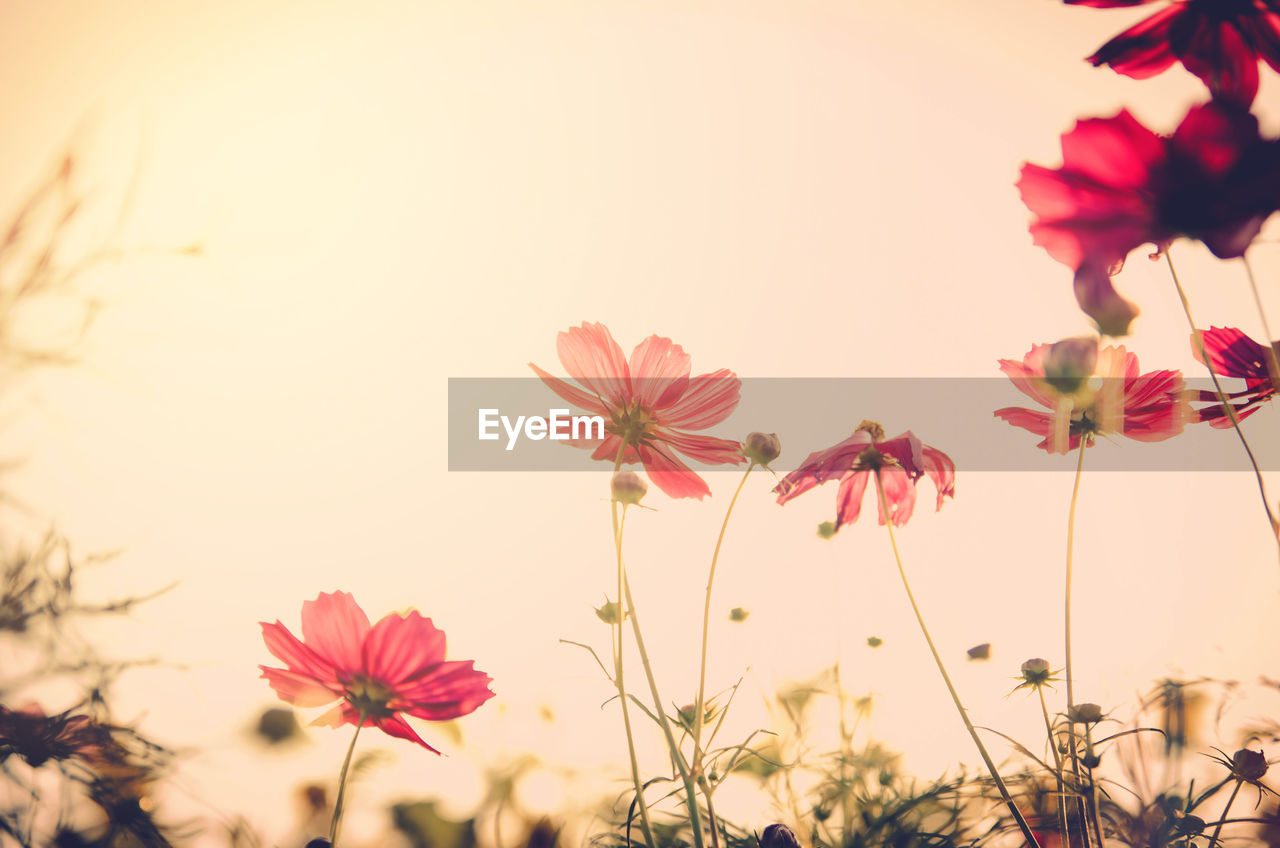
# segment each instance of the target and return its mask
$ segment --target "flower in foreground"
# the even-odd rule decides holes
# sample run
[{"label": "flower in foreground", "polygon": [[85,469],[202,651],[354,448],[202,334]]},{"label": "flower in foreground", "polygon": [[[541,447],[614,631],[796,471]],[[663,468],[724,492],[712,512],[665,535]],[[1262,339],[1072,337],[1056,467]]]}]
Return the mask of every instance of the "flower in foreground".
[{"label": "flower in foreground", "polygon": [[[877,423],[864,420],[849,438],[825,450],[812,453],[798,469],[788,474],[773,491],[778,495],[777,503],[783,504],[819,485],[836,478],[841,481],[837,495],[837,515],[831,533],[857,520],[866,488],[873,475],[879,475],[894,526],[902,526],[912,516],[916,498],[916,482],[927,473],[937,488],[937,509],[941,508],[944,498],[955,496],[955,465],[945,453],[924,444],[909,431],[886,441],[883,428]],[[879,508],[879,524],[887,523],[883,508]]]},{"label": "flower in foreground", "polygon": [[1138,309],[1115,291],[1110,278],[1133,249],[1151,242],[1160,253],[1179,236],[1200,240],[1219,258],[1240,258],[1270,214],[1280,207],[1280,143],[1261,139],[1256,118],[1238,106],[1216,101],[1191,108],[1171,137],[1160,136],[1141,124],[1126,110],[1113,117],[1080,120],[1062,139],[1063,163],[1057,170],[1029,163],[1023,166],[1018,186],[1023,200],[1035,217],[1030,229],[1035,242],[1075,272],[1075,294],[1081,307],[1106,335],[1125,335]]},{"label": "flower in foreground", "polygon": [[473,668],[473,661],[445,661],[446,637],[431,621],[413,610],[406,615],[390,613],[371,626],[366,615],[348,592],[321,593],[314,601],[304,602],[301,617],[303,640],[298,639],[280,623],[260,622],[267,647],[287,668],[260,666],[263,676],[283,700],[302,708],[340,702],[312,723],[333,727],[344,725],[375,726],[394,737],[410,740],[432,751],[440,753],[420,738],[401,714],[429,720],[449,720],[469,714],[495,694],[488,688],[491,677]]},{"label": "flower in foreground", "polygon": [[593,449],[592,459],[630,464],[640,462],[654,483],[671,498],[702,498],[711,492],[706,483],[677,457],[677,453],[706,464],[739,464],[745,461],[737,441],[691,434],[723,422],[739,404],[740,380],[728,369],[691,376],[691,357],[669,339],[652,335],[635,347],[628,361],[604,324],[586,323],[557,334],[557,352],[562,365],[581,389],[529,363],[543,382],[567,402],[606,419],[604,438],[567,440],[573,446]]},{"label": "flower in foreground", "polygon": [[1054,380],[1046,377],[1046,367],[1052,373],[1065,345],[1076,355],[1079,339],[1071,339],[1051,345],[1037,344],[1020,360],[1000,360],[1000,367],[1017,388],[1048,411],[1011,407],[996,410],[993,415],[1044,438],[1037,446],[1049,452],[1062,454],[1078,447],[1083,437],[1091,447],[1096,435],[1118,432],[1138,441],[1159,442],[1180,433],[1193,413],[1180,395],[1185,385],[1180,371],[1163,370],[1140,374],[1138,358],[1121,346],[1107,346],[1096,350],[1092,373],[1072,391],[1064,389],[1061,376]]},{"label": "flower in foreground", "polygon": [[[1216,374],[1245,380],[1245,390],[1225,394],[1238,420],[1245,418],[1257,410],[1262,403],[1276,397],[1277,389],[1268,370],[1268,348],[1250,338],[1238,329],[1214,327],[1201,333],[1205,350],[1209,357],[1212,370]],[[1199,408],[1196,412],[1197,418],[1217,428],[1230,428],[1232,423],[1215,391],[1199,391],[1196,400],[1212,402],[1211,406]],[[1193,334],[1192,339],[1192,351],[1197,360],[1204,361]]]},{"label": "flower in foreground", "polygon": [[[1121,74],[1137,79],[1146,79],[1162,72],[1178,61],[1200,79],[1215,96],[1247,106],[1253,102],[1259,86],[1259,60],[1280,72],[1280,4],[1274,0],[1177,0],[1165,4],[1162,8],[1105,43],[1088,60],[1095,66],[1108,65]],[[1070,5],[1110,8],[1150,5],[1156,0],[1064,0]]]}]

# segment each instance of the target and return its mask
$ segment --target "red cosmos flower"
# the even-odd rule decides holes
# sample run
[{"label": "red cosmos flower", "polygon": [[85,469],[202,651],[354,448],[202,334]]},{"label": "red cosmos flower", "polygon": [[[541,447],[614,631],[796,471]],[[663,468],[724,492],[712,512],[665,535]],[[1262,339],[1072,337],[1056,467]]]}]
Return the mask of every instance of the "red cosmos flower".
[{"label": "red cosmos flower", "polygon": [[675,456],[676,452],[707,464],[737,464],[745,461],[738,442],[684,432],[705,429],[724,421],[739,403],[740,381],[733,372],[724,369],[690,378],[690,357],[669,339],[652,335],[635,347],[629,362],[604,325],[586,323],[557,334],[557,351],[562,365],[586,392],[529,363],[542,381],[567,402],[606,419],[604,439],[571,439],[573,446],[593,449],[592,459],[616,461],[620,451],[623,464],[641,462],[654,483],[672,498],[702,498],[711,492],[704,481]]},{"label": "red cosmos flower", "polygon": [[[1277,389],[1268,370],[1268,348],[1250,338],[1236,328],[1215,328],[1202,332],[1204,346],[1215,374],[1244,379],[1246,388],[1242,391],[1225,394],[1231,405],[1238,419],[1243,419],[1257,410],[1260,404],[1276,396]],[[1217,428],[1228,428],[1233,425],[1215,391],[1199,391],[1197,400],[1213,402],[1211,406],[1201,408],[1196,411],[1197,418]],[[1197,360],[1203,363],[1203,357],[1192,335],[1192,351]]]},{"label": "red cosmos flower", "polygon": [[1035,243],[1046,248],[1052,257],[1075,270],[1075,293],[1082,309],[1097,321],[1103,334],[1124,335],[1138,310],[1114,290],[1110,277],[1133,248],[1152,242],[1160,252],[1180,235],[1203,241],[1218,258],[1241,257],[1267,217],[1280,206],[1280,143],[1260,139],[1257,120],[1243,109],[1216,101],[1192,107],[1171,137],[1161,137],[1142,125],[1126,110],[1113,117],[1081,120],[1061,140],[1064,164],[1057,170],[1025,163],[1018,185],[1023,200],[1036,218],[1030,227]]},{"label": "red cosmos flower", "polygon": [[[837,478],[841,480],[837,495],[837,514],[834,530],[858,520],[866,487],[874,474],[880,478],[894,526],[902,526],[912,516],[916,498],[916,482],[926,473],[937,488],[937,509],[941,509],[945,497],[955,497],[955,464],[945,453],[924,444],[909,431],[885,441],[883,428],[877,422],[863,421],[849,438],[827,449],[811,453],[798,469],[788,474],[774,490],[781,505],[819,485]],[[884,525],[887,519],[877,497],[879,524]]]},{"label": "red cosmos flower", "polygon": [[341,702],[312,723],[333,727],[345,724],[359,725],[363,713],[365,726],[376,726],[392,736],[413,741],[434,752],[440,753],[421,739],[400,714],[439,722],[469,714],[495,694],[487,688],[492,678],[473,668],[473,661],[445,661],[446,635],[414,610],[406,615],[388,614],[373,626],[349,593],[335,592],[304,603],[301,617],[304,640],[298,640],[280,623],[260,622],[268,650],[288,667],[283,669],[260,666],[262,674],[282,700],[301,707],[320,706],[341,698]]},{"label": "red cosmos flower", "polygon": [[[1095,66],[1108,65],[1121,74],[1137,79],[1147,79],[1165,70],[1177,61],[1206,84],[1214,96],[1235,102],[1247,107],[1254,101],[1259,85],[1258,63],[1261,59],[1280,72],[1280,2],[1276,0],[1176,0],[1109,41],[1087,59]],[[1150,4],[1156,0],[1064,0],[1068,4],[1104,8],[1126,7]]]},{"label": "red cosmos flower", "polygon": [[1053,375],[1046,377],[1046,366],[1065,344],[1076,345],[1082,340],[1068,340],[1057,345],[1037,344],[1020,361],[1000,360],[1000,368],[1022,392],[1049,410],[1043,411],[1014,407],[995,410],[995,416],[1045,438],[1036,446],[1050,452],[1063,454],[1078,447],[1083,436],[1092,447],[1095,435],[1120,432],[1132,439],[1149,442],[1162,441],[1180,433],[1191,416],[1190,408],[1180,395],[1185,384],[1179,371],[1157,371],[1139,375],[1139,360],[1122,346],[1108,346],[1097,350],[1091,376],[1077,380],[1074,386]]}]

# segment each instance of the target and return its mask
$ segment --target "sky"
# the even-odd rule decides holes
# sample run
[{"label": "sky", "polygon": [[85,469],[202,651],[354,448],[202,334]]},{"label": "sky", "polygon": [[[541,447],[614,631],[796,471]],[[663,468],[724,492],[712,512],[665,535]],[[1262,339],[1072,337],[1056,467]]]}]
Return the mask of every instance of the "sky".
[{"label": "sky", "polygon": [[[445,759],[370,735],[360,743],[395,755],[352,799],[350,834],[372,839],[383,800],[438,793],[460,813],[479,801],[483,773],[529,752],[546,766],[525,800],[531,809],[615,787],[624,753],[606,678],[569,639],[608,649],[608,631],[593,614],[613,580],[606,473],[449,472],[448,379],[527,377],[529,361],[558,374],[555,334],[584,321],[603,321],[626,351],[655,332],[682,344],[699,372],[728,367],[743,377],[998,377],[997,360],[1091,328],[1072,298],[1069,272],[1032,244],[1014,183],[1022,162],[1058,163],[1058,138],[1079,117],[1130,111],[1167,133],[1203,91],[1181,68],[1139,83],[1081,60],[1137,15],[1014,0],[958,2],[535,3],[203,4],[129,0],[116,4],[7,2],[0,31],[1,107],[0,206],[6,217],[70,150],[95,237],[114,249],[76,283],[102,304],[75,366],[28,376],[6,395],[7,452],[27,459],[5,484],[86,550],[122,551],[84,577],[85,596],[107,598],[177,585],[124,620],[84,625],[106,652],[165,660],[120,681],[121,716],[191,751],[169,804],[211,819],[243,813],[271,839],[287,839],[294,785],[333,778],[349,736],[319,728],[302,749],[266,755],[243,742],[255,712],[275,702],[256,666],[270,662],[256,622],[298,623],[301,603],[322,591],[349,590],[372,617],[415,606],[448,633],[450,652],[492,675],[497,696],[440,743]],[[1275,671],[1280,571],[1251,476],[1242,473],[1085,473],[1076,529],[1076,689],[1127,717],[1137,694],[1165,675],[1252,680]],[[712,689],[743,680],[733,719],[744,733],[769,720],[762,704],[775,687],[840,662],[847,689],[879,698],[871,727],[924,776],[975,759],[911,619],[884,530],[865,519],[826,543],[813,531],[834,509],[825,489],[777,508],[767,473],[748,478],[722,552],[715,605],[750,609],[747,622],[712,627]],[[1062,566],[1074,458],[1040,455],[1030,434],[992,422],[990,433],[1040,471],[959,473],[956,498],[935,514],[923,506],[899,536],[904,560],[935,637],[976,720],[1033,740],[1038,715],[1021,695],[1005,697],[1024,658],[1061,659]],[[710,473],[711,499],[675,502],[654,491],[627,523],[627,559],[664,693],[672,701],[692,699],[706,566],[737,475]],[[1135,255],[1117,283],[1144,311],[1126,344],[1148,368],[1196,368],[1166,269]],[[1263,335],[1240,267],[1186,243],[1174,247],[1198,320]],[[1275,220],[1251,255],[1272,314],[1280,259]],[[1280,135],[1279,82],[1265,70],[1257,107],[1266,134]],[[783,444],[783,464],[845,437],[857,421],[822,421],[827,443]],[[794,409],[767,420],[730,420],[717,436],[778,429]],[[747,826],[768,824],[768,809],[748,794],[736,803]],[[892,434],[914,426],[891,409],[866,410]],[[967,663],[966,648],[991,642],[990,661]],[[1246,423],[1261,433],[1278,424],[1269,408]],[[663,762],[655,737],[642,752],[655,771]],[[1122,439],[1097,451],[1143,451]],[[945,451],[946,433],[916,433]]]}]

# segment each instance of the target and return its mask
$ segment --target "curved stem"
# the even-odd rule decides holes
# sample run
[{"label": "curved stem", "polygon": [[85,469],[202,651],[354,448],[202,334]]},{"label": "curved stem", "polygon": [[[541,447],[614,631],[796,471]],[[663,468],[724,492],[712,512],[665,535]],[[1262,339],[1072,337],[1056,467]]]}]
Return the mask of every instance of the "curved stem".
[{"label": "curved stem", "polygon": [[1064,603],[1065,671],[1069,741],[1069,750],[1074,780],[1074,787],[1082,823],[1081,829],[1086,847],[1091,843],[1086,816],[1086,802],[1081,791],[1081,774],[1075,735],[1075,727],[1071,719],[1075,704],[1074,700],[1071,629],[1072,611],[1072,590],[1075,516],[1087,442],[1087,434],[1082,434],[1078,452],[1078,460],[1069,509],[1067,534]]},{"label": "curved stem", "polygon": [[329,841],[331,848],[336,848],[338,831],[342,813],[349,767],[360,731],[368,715],[362,710],[359,715],[359,720],[347,751],[341,768],[338,787],[329,834]]},{"label": "curved stem", "polygon": [[1234,788],[1223,811],[1222,815],[1216,824],[1214,831],[1210,839],[1209,848],[1215,848],[1218,844],[1218,839],[1222,828],[1226,821],[1230,809],[1243,784],[1242,781],[1237,780]]},{"label": "curved stem", "polygon": [[929,633],[907,578],[897,545],[893,529],[892,513],[889,509],[878,469],[875,474],[877,492],[880,503],[881,514],[884,518],[901,580],[922,633],[935,661],[936,665],[966,728],[979,752],[997,788],[1022,832],[1028,846],[1040,847],[1036,838],[1018,807],[1012,799],[993,761],[971,722]]},{"label": "curved stem", "polygon": [[[705,694],[710,616],[713,585],[721,549],[731,515],[747,479],[757,463],[753,460],[748,465],[729,503],[716,541],[710,566],[705,596],[701,640],[699,683],[694,707],[693,730],[693,760],[692,767],[695,773],[701,776],[703,752],[701,745],[705,711]],[[711,808],[710,785],[704,780],[704,791],[708,804],[708,822],[711,832],[713,848],[719,847],[714,814]]]},{"label": "curved stem", "polygon": [[[1243,446],[1254,472],[1259,488],[1266,514],[1278,545],[1280,545],[1280,524],[1272,512],[1259,466],[1243,432],[1234,409],[1230,404],[1213,369],[1204,344],[1202,332],[1198,329],[1191,314],[1189,303],[1171,259],[1170,253],[1166,249],[1165,256],[1184,311],[1192,331],[1198,351],[1209,373],[1220,402]],[[1267,338],[1268,344],[1273,340]]]},{"label": "curved stem", "polygon": [[661,699],[641,632],[628,579],[624,569],[623,576],[623,590],[626,601],[627,615],[631,617],[633,633],[654,704],[654,711],[666,738],[672,759],[680,775],[686,791],[694,848],[703,848],[701,819],[693,776],[677,743]]},{"label": "curved stem", "polygon": [[[1094,777],[1094,766],[1088,766],[1088,773],[1090,788],[1090,809],[1097,840],[1099,846],[1105,846],[1105,841],[1099,807],[1099,791],[1097,783]],[[1094,752],[1090,726],[1086,726],[1086,751],[1089,757],[1093,758]],[[1087,762],[1093,762],[1092,758]]]},{"label": "curved stem", "polygon": [[1267,355],[1268,373],[1273,386],[1280,388],[1280,359],[1278,359],[1276,339],[1269,326],[1262,303],[1256,279],[1252,266],[1246,255],[1241,255],[1241,261],[1244,265],[1254,300],[1264,332]]},{"label": "curved stem", "polygon": [[[656,848],[643,789],[640,778],[623,672],[623,644],[624,638],[623,621],[627,614],[622,599],[622,591],[625,578],[625,569],[622,551],[623,525],[625,521],[625,507],[620,521],[617,500],[611,498],[612,524],[616,557],[617,591],[616,619],[614,637],[614,676],[624,723],[635,802],[639,809],[641,827],[647,848]],[[620,448],[614,464],[614,474],[620,469],[626,447],[625,442]]]}]

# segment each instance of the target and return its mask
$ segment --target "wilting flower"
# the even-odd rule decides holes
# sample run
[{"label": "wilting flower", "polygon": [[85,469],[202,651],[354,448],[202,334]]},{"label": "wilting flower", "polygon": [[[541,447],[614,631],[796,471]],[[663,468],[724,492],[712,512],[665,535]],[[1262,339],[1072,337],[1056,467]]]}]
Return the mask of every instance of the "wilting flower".
[{"label": "wilting flower", "polygon": [[[777,503],[782,504],[831,479],[841,479],[837,495],[837,516],[830,534],[857,520],[866,488],[874,474],[880,480],[894,526],[902,526],[912,515],[916,498],[916,482],[926,473],[937,488],[937,509],[941,508],[945,497],[953,497],[955,489],[955,465],[945,453],[924,444],[909,431],[891,439],[884,439],[884,429],[877,423],[864,420],[849,438],[825,450],[811,453],[800,468],[788,474],[773,491],[778,494]],[[886,524],[886,515],[877,498],[880,525]]]},{"label": "wilting flower", "polygon": [[[1268,365],[1268,348],[1250,338],[1236,328],[1213,328],[1200,333],[1214,374],[1245,380],[1245,390],[1225,394],[1238,420],[1247,417],[1257,410],[1260,404],[1276,396],[1277,388],[1270,375]],[[1232,423],[1215,391],[1199,391],[1195,399],[1214,403],[1196,410],[1198,419],[1218,428],[1228,428]],[[1192,351],[1198,361],[1204,362],[1200,349],[1192,335]]]},{"label": "wilting flower", "polygon": [[1202,240],[1219,259],[1241,257],[1270,214],[1280,207],[1280,143],[1261,139],[1256,118],[1242,108],[1216,101],[1193,107],[1170,138],[1157,135],[1124,110],[1114,117],[1083,119],[1061,139],[1064,163],[1058,170],[1026,163],[1018,183],[1022,198],[1035,217],[1030,229],[1035,241],[1059,261],[1075,270],[1075,294],[1082,309],[1109,335],[1125,335],[1138,309],[1115,291],[1110,278],[1132,249],[1149,242],[1162,252],[1176,237]]},{"label": "wilting flower", "polygon": [[97,760],[104,747],[111,744],[110,731],[104,726],[93,722],[88,716],[65,713],[47,716],[38,705],[31,704],[16,711],[0,706],[0,764],[11,755],[17,755],[35,769],[50,761],[63,761],[74,758],[92,762]]},{"label": "wilting flower", "polygon": [[1073,392],[1063,392],[1046,377],[1045,364],[1059,344],[1055,345],[1036,344],[1020,361],[1000,359],[1000,367],[1019,390],[1049,410],[1044,411],[1013,407],[996,410],[994,416],[1046,438],[1036,446],[1053,453],[1064,453],[1078,447],[1083,437],[1092,445],[1097,434],[1120,432],[1132,439],[1151,442],[1164,440],[1180,433],[1191,416],[1190,408],[1180,395],[1184,385],[1180,371],[1157,371],[1139,375],[1138,358],[1121,346],[1108,346],[1098,349],[1093,376]]},{"label": "wilting flower", "polygon": [[557,352],[563,366],[583,388],[576,387],[529,363],[544,383],[567,402],[606,419],[604,439],[590,438],[567,440],[574,446],[593,449],[592,459],[629,463],[641,462],[654,483],[671,497],[701,498],[711,492],[704,481],[675,455],[679,453],[706,464],[738,464],[745,461],[737,441],[690,434],[721,423],[735,409],[739,401],[740,381],[733,372],[726,369],[691,377],[691,359],[680,346],[654,334],[635,347],[629,362],[604,325],[586,323],[557,334]]},{"label": "wilting flower", "polygon": [[473,661],[445,661],[446,635],[414,610],[405,615],[390,613],[373,625],[349,593],[321,593],[316,600],[304,602],[301,616],[303,640],[298,639],[280,623],[260,622],[268,650],[287,665],[284,669],[261,666],[263,676],[282,699],[299,707],[321,706],[342,699],[312,724],[336,727],[345,724],[375,726],[392,736],[409,740],[439,754],[419,736],[400,714],[439,722],[469,714],[495,694],[487,688],[492,678],[473,668]]},{"label": "wilting flower", "polygon": [[[1152,77],[1178,62],[1208,86],[1213,95],[1248,106],[1255,98],[1259,84],[1259,60],[1265,61],[1274,69],[1280,72],[1280,4],[1274,0],[1175,0],[1110,40],[1087,59],[1095,66],[1108,65],[1121,74],[1137,79]],[[1151,4],[1156,0],[1064,0],[1068,4],[1104,8],[1126,7]]]}]

